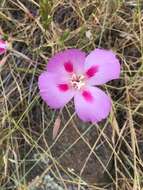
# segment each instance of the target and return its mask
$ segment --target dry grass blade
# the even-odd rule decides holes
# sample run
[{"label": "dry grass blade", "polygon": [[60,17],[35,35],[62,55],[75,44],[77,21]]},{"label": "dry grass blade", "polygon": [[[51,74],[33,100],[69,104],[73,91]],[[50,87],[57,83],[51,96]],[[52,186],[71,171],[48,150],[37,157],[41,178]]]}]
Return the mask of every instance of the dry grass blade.
[{"label": "dry grass blade", "polygon": [[[121,0],[73,0],[69,1],[65,0],[52,0],[48,1],[44,0],[0,0],[0,37],[7,41],[11,46],[5,55],[0,55],[0,172],[0,190],[47,190],[51,189],[50,183],[55,190],[130,190],[139,190],[143,189],[143,8],[142,1],[136,0],[129,0],[125,1]],[[49,108],[40,98],[37,83],[39,74],[44,70],[47,62],[54,53],[69,48],[78,48],[88,53],[96,47],[111,49],[116,52],[121,62],[122,70],[120,79],[112,81],[103,86],[106,91],[112,100],[112,111],[109,118],[97,125],[83,122],[76,117],[72,100],[66,107],[60,111],[60,117],[56,111]]]}]

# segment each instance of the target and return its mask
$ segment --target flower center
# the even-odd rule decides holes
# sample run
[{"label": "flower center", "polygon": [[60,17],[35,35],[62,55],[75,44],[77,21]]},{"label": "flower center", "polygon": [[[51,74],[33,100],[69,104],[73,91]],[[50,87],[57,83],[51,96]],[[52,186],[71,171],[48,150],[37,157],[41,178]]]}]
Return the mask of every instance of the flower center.
[{"label": "flower center", "polygon": [[71,85],[74,89],[79,90],[84,86],[85,86],[85,79],[84,75],[80,75],[72,74],[72,76],[70,82]]}]

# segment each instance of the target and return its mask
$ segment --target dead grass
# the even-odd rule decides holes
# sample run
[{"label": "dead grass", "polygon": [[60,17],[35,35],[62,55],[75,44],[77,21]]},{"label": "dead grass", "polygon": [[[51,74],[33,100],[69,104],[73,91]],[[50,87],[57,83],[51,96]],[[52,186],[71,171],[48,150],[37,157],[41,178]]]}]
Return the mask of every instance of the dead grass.
[{"label": "dead grass", "polygon": [[[90,0],[57,1],[35,0],[0,0],[0,28],[3,33],[4,38],[8,40],[11,45],[11,49],[7,53],[8,56],[7,61],[0,72],[0,165],[0,181],[2,190],[28,190],[32,184],[42,187],[42,180],[45,175],[49,174],[65,189],[70,189],[73,184],[75,189],[92,189],[141,190],[143,187],[143,81],[143,6],[141,1],[137,0],[130,0],[126,1],[122,0]],[[39,75],[45,67],[48,60],[55,52],[72,47],[79,48],[87,52],[97,47],[112,49],[117,53],[121,61],[122,68],[121,79],[116,81],[111,82],[104,86],[105,91],[112,97],[113,108],[109,118],[98,126],[83,123],[77,119],[71,102],[62,112],[61,116],[62,122],[61,130],[55,140],[52,140],[52,129],[54,122],[58,115],[58,111],[52,110],[45,105],[39,96],[37,85],[37,79]],[[64,21],[60,22],[54,11],[59,6],[67,5],[72,7],[73,11]],[[109,149],[109,156],[106,161],[106,154],[102,155],[97,152],[102,143],[106,145],[104,150]],[[98,182],[98,176],[102,175],[104,172],[109,179],[105,182],[103,177]],[[96,163],[90,168],[88,165],[89,161],[93,156]],[[91,136],[97,128],[96,134],[96,138]],[[105,132],[107,128],[111,130],[110,135]],[[90,171],[93,168],[98,175],[94,177],[94,172]],[[86,167],[91,176],[87,177]]]}]

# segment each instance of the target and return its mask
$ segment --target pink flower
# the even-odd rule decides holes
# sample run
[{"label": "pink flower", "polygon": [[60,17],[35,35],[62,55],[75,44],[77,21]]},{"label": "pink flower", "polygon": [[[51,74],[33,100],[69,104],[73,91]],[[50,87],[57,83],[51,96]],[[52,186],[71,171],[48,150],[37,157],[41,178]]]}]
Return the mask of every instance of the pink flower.
[{"label": "pink flower", "polygon": [[7,43],[1,39],[0,40],[0,55],[4,54],[6,52],[7,48]]},{"label": "pink flower", "polygon": [[104,84],[110,80],[119,78],[120,72],[120,65],[118,60],[113,52],[108,50],[98,49],[93,50],[88,56],[83,52],[77,49],[70,49],[62,52],[58,53],[50,59],[47,65],[47,70],[42,73],[39,78],[38,83],[40,91],[40,94],[43,100],[52,108],[56,108],[56,109],[64,107],[70,100],[74,97],[75,110],[80,119],[84,121],[98,122],[107,117],[110,111],[111,107],[111,101],[109,97],[101,90],[94,86]]}]

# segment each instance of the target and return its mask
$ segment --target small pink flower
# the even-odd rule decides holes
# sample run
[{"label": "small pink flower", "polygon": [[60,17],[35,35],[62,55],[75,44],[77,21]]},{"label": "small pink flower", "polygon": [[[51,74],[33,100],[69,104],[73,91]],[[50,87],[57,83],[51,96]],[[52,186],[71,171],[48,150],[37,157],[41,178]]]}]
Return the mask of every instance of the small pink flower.
[{"label": "small pink flower", "polygon": [[4,54],[6,52],[7,48],[7,42],[6,42],[1,39],[0,40],[0,55]]},{"label": "small pink flower", "polygon": [[107,117],[110,111],[111,107],[111,101],[109,97],[101,90],[94,85],[100,85],[104,84],[110,80],[119,78],[120,72],[120,65],[118,60],[113,52],[108,50],[98,49],[93,50],[88,56],[83,52],[77,49],[70,49],[62,52],[58,53],[50,59],[47,65],[47,70],[42,73],[39,78],[38,83],[40,91],[40,94],[43,100],[52,108],[62,108],[74,97],[75,110],[80,119],[84,121],[98,122]]}]

